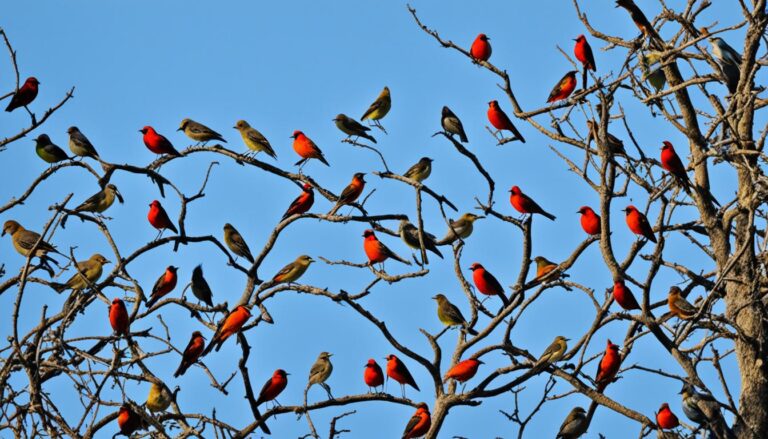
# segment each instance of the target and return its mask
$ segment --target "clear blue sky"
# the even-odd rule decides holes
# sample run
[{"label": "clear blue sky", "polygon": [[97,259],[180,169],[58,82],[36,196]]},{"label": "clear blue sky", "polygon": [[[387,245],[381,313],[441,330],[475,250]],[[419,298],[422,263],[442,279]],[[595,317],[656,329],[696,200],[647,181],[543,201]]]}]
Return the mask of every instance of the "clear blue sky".
[{"label": "clear blue sky", "polygon": [[[582,205],[596,205],[597,197],[548,147],[552,142],[522,122],[516,123],[529,142],[498,147],[485,129],[487,101],[497,99],[509,109],[493,75],[439,45],[415,26],[403,2],[200,2],[13,2],[4,5],[2,25],[16,48],[22,78],[33,75],[41,81],[41,92],[31,108],[39,115],[76,85],[75,98],[32,135],[44,132],[65,148],[67,126],[78,125],[108,162],[145,165],[154,159],[136,130],[150,124],[182,149],[189,141],[175,130],[183,117],[198,120],[221,132],[234,150],[244,150],[233,123],[244,118],[266,135],[277,151],[279,166],[291,170],[296,159],[288,136],[300,128],[320,145],[332,167],[311,163],[304,169],[324,186],[339,192],[354,173],[382,170],[375,156],[346,144],[330,120],[340,111],[358,118],[385,84],[392,90],[393,109],[384,122],[390,135],[375,134],[392,170],[402,172],[424,155],[436,158],[428,184],[467,212],[475,207],[474,197],[486,195],[485,182],[445,139],[429,137],[440,128],[440,107],[448,104],[462,119],[474,151],[497,181],[496,209],[513,215],[505,190],[515,183],[559,218],[555,223],[535,218],[533,252],[559,262],[584,239],[575,211]],[[336,396],[366,392],[362,379],[364,361],[395,352],[372,326],[350,309],[319,298],[286,293],[267,303],[277,325],[260,325],[247,334],[253,349],[248,365],[257,390],[276,367],[290,371],[289,387],[279,399],[284,404],[299,404],[309,368],[321,350],[333,352],[334,372],[329,382]],[[424,22],[466,48],[480,31],[492,37],[494,64],[509,71],[517,98],[527,111],[542,106],[552,86],[571,66],[556,49],[557,44],[570,54],[574,38],[585,31],[568,1],[558,8],[530,2],[448,2],[413,2]],[[225,221],[236,225],[256,252],[298,191],[290,182],[217,156],[198,154],[162,167],[162,173],[189,195],[197,191],[210,160],[218,160],[204,198],[192,204],[187,217],[187,233],[220,235]],[[441,291],[468,313],[469,307],[453,274],[452,261],[433,258],[429,276],[388,286],[378,284],[362,304],[377,313],[408,347],[431,359],[432,352],[418,327],[434,333],[441,329],[431,297]],[[287,228],[259,272],[264,279],[300,254],[362,262],[362,224],[333,225],[304,219]],[[587,296],[555,288],[546,292],[511,333],[515,343],[537,355],[558,334],[581,335],[595,316]],[[167,245],[128,267],[147,292],[167,264],[180,265],[180,279],[186,284],[195,265],[202,262],[216,302],[234,303],[243,292],[244,280],[211,245],[185,246],[176,254]],[[181,386],[179,402],[184,411],[209,413],[214,405],[222,419],[241,426],[252,420],[237,377],[227,398],[210,388],[202,370],[195,367],[179,380],[172,377],[180,356],[169,354],[146,362],[170,387]],[[492,218],[479,223],[463,252],[462,267],[482,261],[506,286],[515,282],[521,257],[521,234]],[[125,254],[156,233],[146,222],[147,204],[159,196],[156,187],[143,177],[119,173],[112,179],[126,198],[126,204],[112,206],[110,227]],[[73,191],[76,204],[99,189],[95,180],[80,169],[71,168],[46,181],[25,204],[3,215],[38,231],[49,217],[47,207]],[[512,394],[485,401],[476,409],[454,408],[440,437],[514,437],[517,430],[497,410],[512,411]],[[681,417],[677,383],[634,370],[608,389],[608,395],[649,416],[666,400]],[[2,151],[0,203],[19,195],[46,165],[35,156],[30,135]],[[394,437],[402,432],[413,408],[369,402],[355,407],[359,413],[340,422],[354,436]],[[617,95],[646,154],[656,158],[661,140],[669,139],[685,152],[685,139],[632,100],[626,90]],[[367,206],[372,213],[414,212],[412,189],[369,175],[367,191],[377,189]],[[316,286],[359,291],[372,279],[368,270],[314,264],[302,280]],[[93,225],[73,220],[52,239],[61,250],[77,244],[76,254],[83,260],[96,250],[109,255],[109,247]],[[578,393],[546,404],[528,428],[528,437],[552,437],[571,407],[590,403]],[[607,3],[583,2],[592,23],[607,33],[629,38],[638,33],[625,12]],[[572,279],[594,288],[599,298],[612,281],[594,244],[570,272]],[[624,363],[682,372],[655,340],[646,336]],[[586,437],[636,435],[637,425],[601,407]],[[206,330],[182,310],[164,307],[161,311],[176,346],[182,350],[193,330]],[[96,302],[69,332],[69,337],[110,333],[105,306]],[[712,268],[696,249],[676,235],[668,241],[665,257],[708,272]],[[63,299],[47,287],[29,286],[24,306],[26,329],[35,323],[43,303],[58,305]],[[235,369],[239,348],[232,341],[204,360],[222,381]],[[635,239],[623,225],[624,199],[614,202],[613,245],[620,260]],[[701,25],[737,23],[735,2],[718,2],[701,15]],[[78,417],[80,406],[68,381],[61,377],[49,389],[54,400],[67,403],[63,413]],[[295,437],[307,433],[306,422],[285,414],[269,423],[276,437]],[[601,44],[592,39],[600,74],[619,71],[624,51],[603,52]],[[627,323],[615,323],[600,331],[587,351],[591,355],[604,350],[605,337],[623,341]],[[29,121],[24,111],[0,115],[0,137],[13,133]],[[538,402],[545,380],[527,382],[520,399],[524,415]],[[407,395],[431,404],[434,396],[425,371],[406,359],[423,391]],[[0,260],[14,274],[22,262],[7,238],[0,242]],[[426,228],[440,236],[446,229],[434,203],[425,203]],[[712,169],[721,199],[733,193],[731,174],[722,166]],[[679,277],[663,269],[653,286],[652,299],[659,300]],[[14,86],[8,56],[0,53],[0,86],[4,93]],[[324,433],[331,418],[349,407],[318,411],[312,418]],[[152,315],[131,327],[163,334],[159,321]],[[143,402],[149,385],[127,384],[128,397]],[[178,215],[179,201],[170,195],[162,201],[172,218]],[[382,238],[395,252],[406,253],[405,245],[393,237]],[[441,339],[445,359],[452,350],[455,332]],[[631,201],[644,207],[647,195],[631,188]],[[0,309],[11,310],[14,294],[0,295]],[[7,311],[0,320],[0,339],[10,333]],[[740,51],[742,30],[724,36]],[[326,397],[320,388],[312,388],[310,402]],[[680,222],[695,215],[689,208],[678,210]],[[329,203],[318,198],[314,211],[328,211]],[[610,131],[627,140],[626,131],[616,123]],[[644,279],[644,261],[630,273]],[[555,145],[577,159],[583,157],[565,145]],[[567,393],[571,387],[559,381],[555,394]],[[402,273],[404,267],[388,262],[391,273]],[[504,357],[491,357],[491,367],[504,364]],[[726,88],[714,85],[708,90],[724,96]],[[709,385],[719,391],[715,378],[705,372]],[[643,4],[649,17],[658,5]],[[117,431],[115,426],[103,430],[103,438]],[[122,295],[119,290],[106,290],[107,297]],[[119,400],[116,388],[105,393]],[[549,115],[537,119],[547,125]]]}]

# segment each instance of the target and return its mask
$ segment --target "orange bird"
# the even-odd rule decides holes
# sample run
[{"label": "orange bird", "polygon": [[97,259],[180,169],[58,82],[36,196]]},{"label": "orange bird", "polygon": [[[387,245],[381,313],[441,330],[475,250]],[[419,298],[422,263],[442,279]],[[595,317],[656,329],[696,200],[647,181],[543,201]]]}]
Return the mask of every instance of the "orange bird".
[{"label": "orange bird", "polygon": [[129,332],[129,318],[125,304],[120,298],[114,298],[109,308],[109,318],[112,329],[119,335],[127,336]]},{"label": "orange bird", "polygon": [[655,243],[658,241],[654,235],[653,230],[646,217],[633,205],[629,205],[625,208],[626,218],[625,216],[626,222],[630,230],[637,235],[641,235],[651,241]]},{"label": "orange bird", "polygon": [[485,363],[475,358],[471,358],[466,360],[465,360],[458,363],[446,372],[444,376],[443,383],[447,382],[449,379],[453,379],[462,383],[463,383],[474,377],[480,365]]},{"label": "orange bird", "polygon": [[387,360],[386,371],[387,377],[392,379],[400,383],[403,396],[405,399],[405,385],[408,384],[418,391],[420,390],[414,379],[402,361],[393,354],[391,354],[384,358]]},{"label": "orange bird", "polygon": [[616,280],[613,289],[612,293],[615,300],[624,310],[637,310],[641,309],[638,303],[633,294],[630,290],[625,284],[623,280]]},{"label": "orange bird", "polygon": [[585,232],[590,235],[599,235],[601,232],[601,220],[600,216],[595,213],[594,210],[587,206],[583,206],[576,212],[581,214],[580,221],[582,227]]},{"label": "orange bird", "polygon": [[206,355],[215,347],[216,351],[218,351],[226,340],[231,336],[238,332],[248,320],[251,316],[250,309],[244,305],[239,305],[226,316],[223,321],[218,327],[216,332],[202,354],[202,357]]},{"label": "orange bird", "polygon": [[512,186],[509,192],[511,193],[510,197],[510,201],[513,207],[519,212],[525,214],[540,214],[553,221],[557,218],[555,216],[545,211],[533,200],[522,192],[518,186]]},{"label": "orange bird", "polygon": [[412,416],[407,425],[403,434],[402,439],[408,439],[422,437],[428,432],[431,426],[431,418],[428,406],[424,403],[420,403],[417,407],[416,413]]},{"label": "orange bird", "polygon": [[340,195],[335,206],[328,212],[328,215],[333,215],[344,205],[350,205],[356,201],[363,191],[365,186],[364,173],[359,172],[354,174],[352,180],[348,186],[347,185]]},{"label": "orange bird", "polygon": [[182,155],[177,151],[169,140],[164,136],[156,132],[152,126],[144,126],[139,132],[143,134],[143,142],[148,149],[156,154],[166,154],[176,156]]},{"label": "orange bird", "polygon": [[490,58],[492,51],[491,46],[489,42],[490,38],[488,38],[485,34],[481,33],[476,38],[472,44],[470,51],[470,54],[473,59],[477,61],[486,61]]},{"label": "orange bird", "polygon": [[505,308],[509,302],[505,295],[504,290],[499,281],[479,263],[473,263],[469,268],[473,273],[473,282],[480,293],[490,296],[499,296]]},{"label": "orange bird", "polygon": [[582,80],[583,88],[586,88],[587,80],[587,70],[596,71],[596,66],[592,50],[584,35],[579,35],[575,40],[574,53],[576,57],[582,64],[584,69],[583,71]]},{"label": "orange bird", "polygon": [[199,331],[194,331],[187,346],[182,354],[182,360],[178,368],[174,374],[174,377],[178,377],[184,374],[190,366],[197,362],[203,351],[205,346],[205,339]]},{"label": "orange bird", "polygon": [[369,388],[369,392],[375,391],[376,388],[383,385],[384,381],[384,377],[382,369],[374,359],[369,359],[364,367],[364,373],[363,377],[366,384]]},{"label": "orange bird", "polygon": [[655,31],[643,12],[637,7],[633,0],[617,0],[616,3],[617,7],[621,7],[627,10],[635,24],[645,37],[652,36]]},{"label": "orange bird", "polygon": [[171,221],[168,215],[158,200],[154,200],[150,205],[150,209],[148,213],[148,220],[152,226],[159,230],[158,236],[154,239],[158,239],[161,235],[164,229],[168,229],[178,234],[178,230]]},{"label": "orange bird", "polygon": [[671,313],[681,319],[686,320],[692,319],[698,312],[698,308],[689,302],[682,296],[682,292],[680,288],[676,286],[673,286],[669,289],[667,302]]},{"label": "orange bird", "polygon": [[11,112],[20,107],[25,107],[31,103],[36,97],[38,93],[38,89],[39,81],[34,77],[30,77],[25,80],[23,85],[15,92],[9,104],[4,111]]},{"label": "orange bird", "polygon": [[576,75],[577,71],[569,71],[557,84],[552,90],[547,100],[548,104],[557,101],[567,99],[575,89],[577,84]]},{"label": "orange bird", "polygon": [[676,180],[688,194],[690,194],[691,182],[686,172],[686,169],[680,158],[676,153],[672,144],[668,141],[663,141],[663,145],[661,149],[661,159],[662,167],[673,175]]},{"label": "orange bird", "polygon": [[613,381],[620,367],[621,359],[619,352],[619,346],[614,344],[608,339],[606,350],[598,365],[598,369],[596,377],[597,391],[601,392],[606,388],[609,383]]},{"label": "orange bird", "polygon": [[489,107],[487,113],[488,121],[499,131],[506,130],[511,131],[513,135],[523,143],[525,143],[525,140],[521,134],[513,124],[511,120],[507,115],[500,107],[497,100],[493,100],[489,102]]},{"label": "orange bird", "polygon": [[369,260],[369,264],[371,265],[375,263],[382,263],[390,257],[409,266],[411,262],[403,258],[393,252],[385,245],[377,239],[373,230],[367,228],[362,236],[364,237],[364,250]]},{"label": "orange bird", "polygon": [[147,428],[144,420],[127,405],[122,405],[118,411],[117,422],[120,429],[120,434],[130,437],[135,431]]},{"label": "orange bird", "polygon": [[260,392],[256,402],[257,406],[265,402],[274,400],[286,387],[288,383],[287,375],[290,375],[281,369],[276,369],[271,378],[266,381]]},{"label": "orange bird", "polygon": [[293,144],[293,149],[302,159],[294,164],[303,166],[308,159],[317,159],[327,166],[330,166],[317,145],[301,131],[296,130],[291,137],[294,139]]},{"label": "orange bird", "polygon": [[663,403],[660,408],[656,416],[657,425],[662,429],[673,429],[679,426],[679,421],[675,414],[671,411],[667,403]]},{"label": "orange bird", "polygon": [[303,191],[291,204],[281,219],[281,221],[295,214],[302,214],[307,212],[311,208],[314,203],[314,194],[312,186],[308,183],[303,184]]},{"label": "orange bird", "polygon": [[165,271],[157,280],[153,287],[150,299],[146,304],[147,308],[151,308],[156,302],[158,300],[172,291],[175,287],[177,283],[177,273],[178,267],[168,266]]}]

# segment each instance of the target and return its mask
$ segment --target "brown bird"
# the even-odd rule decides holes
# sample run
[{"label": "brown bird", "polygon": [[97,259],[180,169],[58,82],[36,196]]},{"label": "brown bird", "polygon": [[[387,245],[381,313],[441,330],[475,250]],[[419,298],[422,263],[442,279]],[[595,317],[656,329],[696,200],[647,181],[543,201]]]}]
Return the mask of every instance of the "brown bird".
[{"label": "brown bird", "polygon": [[697,314],[698,308],[689,302],[682,296],[682,292],[680,288],[676,286],[672,286],[669,291],[667,300],[670,311],[674,315],[683,320],[690,320]]}]

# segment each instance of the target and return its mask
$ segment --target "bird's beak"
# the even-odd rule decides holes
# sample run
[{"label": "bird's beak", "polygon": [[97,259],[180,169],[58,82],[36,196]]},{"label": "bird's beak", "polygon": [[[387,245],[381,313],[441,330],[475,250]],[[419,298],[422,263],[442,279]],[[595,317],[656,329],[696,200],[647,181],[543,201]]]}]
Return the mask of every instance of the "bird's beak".
[{"label": "bird's beak", "polygon": [[183,131],[183,129],[184,128],[180,127],[175,131]]},{"label": "bird's beak", "polygon": [[115,194],[118,199],[119,203],[123,204],[124,203],[124,199],[121,193],[117,190],[115,190]]},{"label": "bird's beak", "polygon": [[437,298],[437,296],[434,296],[431,298],[436,300]]},{"label": "bird's beak", "polygon": [[478,219],[483,219],[486,217],[484,216],[477,216],[475,217],[476,221]]},{"label": "bird's beak", "polygon": [[143,131],[142,130],[138,130],[139,133],[143,133]]},{"label": "bird's beak", "polygon": [[237,127],[235,126],[231,127],[234,129],[237,129]]},{"label": "bird's beak", "polygon": [[2,230],[2,233],[0,233],[0,237],[5,236],[6,234],[6,230]]},{"label": "bird's beak", "polygon": [[311,258],[307,261],[310,263],[317,262],[313,259]]},{"label": "bird's beak", "polygon": [[570,341],[572,339],[567,338],[563,339],[566,341]]}]

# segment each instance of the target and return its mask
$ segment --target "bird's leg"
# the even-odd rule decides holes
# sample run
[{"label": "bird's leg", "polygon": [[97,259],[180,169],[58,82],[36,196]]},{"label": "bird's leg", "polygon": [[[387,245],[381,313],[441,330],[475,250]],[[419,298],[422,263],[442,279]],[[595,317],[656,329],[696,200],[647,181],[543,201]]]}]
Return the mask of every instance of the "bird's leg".
[{"label": "bird's leg", "polygon": [[374,126],[375,126],[388,135],[388,133],[381,123],[377,120],[374,121]]},{"label": "bird's leg", "polygon": [[27,106],[24,106],[25,109],[31,117],[32,123],[34,125],[37,123],[35,114],[31,112]]},{"label": "bird's leg", "polygon": [[153,240],[153,242],[158,240],[162,234],[163,233],[163,229],[160,229],[158,234],[157,235]]},{"label": "bird's leg", "polygon": [[406,397],[405,390],[405,384],[400,383],[401,387],[402,396],[405,400]]},{"label": "bird's leg", "polygon": [[332,400],[335,399],[332,394],[331,391],[330,386],[323,382],[321,385],[326,391],[328,396],[328,399]]},{"label": "bird's leg", "polygon": [[464,390],[466,386],[466,382],[464,382],[463,384],[462,382],[461,391],[460,393],[464,393]]}]

